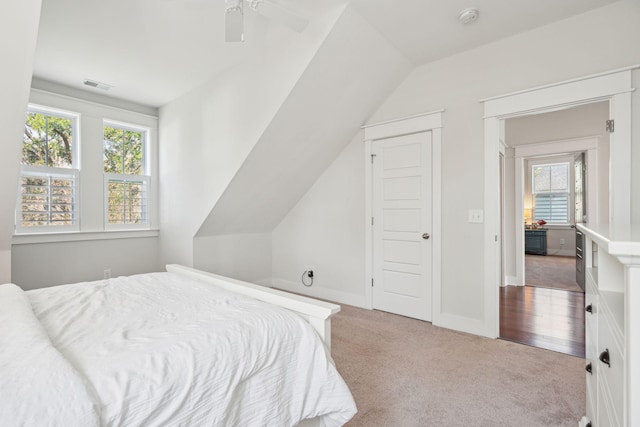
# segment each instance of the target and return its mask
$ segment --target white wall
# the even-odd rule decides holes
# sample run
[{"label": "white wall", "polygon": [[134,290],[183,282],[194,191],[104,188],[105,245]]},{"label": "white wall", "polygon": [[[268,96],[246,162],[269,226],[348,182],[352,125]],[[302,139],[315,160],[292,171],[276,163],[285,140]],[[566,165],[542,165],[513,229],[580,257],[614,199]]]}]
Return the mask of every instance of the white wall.
[{"label": "white wall", "polygon": [[[482,208],[484,189],[484,138],[483,105],[479,100],[494,96],[640,63],[640,25],[640,3],[623,1],[587,13],[416,68],[367,122],[374,123],[444,108],[443,118],[442,211],[443,224],[442,267],[442,309],[449,319],[459,318],[461,325],[483,324],[485,317],[483,310],[484,292],[483,274],[484,262],[483,250],[485,237],[482,224],[467,223],[469,209]],[[333,223],[318,227],[314,212],[306,212],[295,219],[298,230],[315,229],[313,246],[328,248],[333,240],[330,233]],[[365,219],[354,217],[344,219],[343,230],[357,238]],[[347,276],[344,272],[333,282],[352,290],[349,278],[364,277],[364,272]],[[339,191],[334,197],[328,196],[325,209],[335,209],[342,199]],[[634,145],[639,145],[640,123],[636,114],[634,120]],[[361,259],[364,255],[363,244],[359,249],[355,246],[349,260]],[[634,171],[634,193],[640,191],[640,172]],[[280,259],[274,250],[274,277]],[[363,160],[353,158],[350,166],[356,169]],[[638,108],[640,93],[633,93],[634,107]],[[292,261],[290,268],[300,270],[300,261]],[[639,150],[634,150],[634,162],[640,158]],[[340,269],[343,264],[334,263],[333,269]],[[274,235],[274,248],[280,246]],[[638,81],[638,71],[634,71],[634,79]],[[316,261],[304,259],[303,263]]]},{"label": "white wall", "polygon": [[21,148],[20,143],[24,129],[24,123],[27,106],[38,28],[41,4],[41,0],[8,0],[3,2],[0,18],[0,49],[3,65],[0,70],[0,144],[2,151],[0,158],[0,216],[0,283],[10,282],[11,278],[11,242],[13,231],[14,215]]},{"label": "white wall", "polygon": [[271,280],[272,268],[271,248],[272,244],[271,233],[253,233],[226,235],[206,236],[194,239],[194,264],[195,268],[254,283],[269,285]]},{"label": "white wall", "polygon": [[110,268],[112,277],[159,271],[164,271],[157,263],[158,255],[158,238],[153,236],[148,238],[135,238],[80,241],[13,245],[12,256],[12,281],[26,290],[63,284],[102,279],[104,270]]},{"label": "white wall", "polygon": [[[264,233],[271,232],[358,131],[362,124],[382,101],[412,69],[410,63],[353,9],[346,8],[287,97],[198,231],[194,247],[203,254],[194,253],[194,258],[212,258],[220,249],[216,244],[207,248],[206,241],[218,242],[204,237],[220,235],[229,241],[234,233],[243,241],[247,233]],[[255,256],[248,260],[241,251],[235,260],[228,259],[236,265],[225,269],[239,270],[250,268]],[[336,68],[337,63],[340,68],[339,72],[327,72]],[[264,253],[264,257],[270,257],[270,251]]]},{"label": "white wall", "polygon": [[[273,285],[280,288],[357,306],[366,306],[365,295],[364,247],[365,233],[365,201],[364,152],[363,133],[359,132],[273,232]],[[314,269],[314,282],[311,288],[303,287],[300,278],[305,269],[311,265]]]},{"label": "white wall", "polygon": [[278,51],[268,51],[232,69],[161,108],[160,113],[160,180],[161,206],[160,211],[161,231],[161,263],[178,263],[190,266],[194,264],[194,236],[286,98],[325,37],[341,11],[325,16],[321,22],[312,22],[304,33],[291,37],[288,45],[279,47]]}]

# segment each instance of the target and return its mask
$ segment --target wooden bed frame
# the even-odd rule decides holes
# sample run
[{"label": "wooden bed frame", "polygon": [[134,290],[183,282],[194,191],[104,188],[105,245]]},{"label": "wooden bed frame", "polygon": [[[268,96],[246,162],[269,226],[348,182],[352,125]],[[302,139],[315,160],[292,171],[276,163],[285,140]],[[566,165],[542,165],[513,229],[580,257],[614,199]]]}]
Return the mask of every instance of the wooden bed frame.
[{"label": "wooden bed frame", "polygon": [[331,316],[340,311],[340,306],[338,305],[258,285],[175,264],[167,264],[166,271],[171,272],[212,284],[227,290],[231,291],[291,310],[301,316],[314,328],[325,343],[328,349],[331,350]]}]

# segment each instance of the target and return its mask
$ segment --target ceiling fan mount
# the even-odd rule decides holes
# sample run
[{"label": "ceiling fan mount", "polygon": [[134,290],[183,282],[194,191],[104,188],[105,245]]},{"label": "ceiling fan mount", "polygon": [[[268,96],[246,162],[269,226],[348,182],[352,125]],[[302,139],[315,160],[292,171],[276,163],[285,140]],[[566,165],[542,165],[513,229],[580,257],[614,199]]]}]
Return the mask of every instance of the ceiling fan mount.
[{"label": "ceiling fan mount", "polygon": [[225,42],[244,42],[244,18],[245,4],[253,11],[285,26],[297,32],[302,32],[307,26],[309,21],[303,17],[287,8],[280,5],[272,0],[225,0],[226,4],[225,17]]}]

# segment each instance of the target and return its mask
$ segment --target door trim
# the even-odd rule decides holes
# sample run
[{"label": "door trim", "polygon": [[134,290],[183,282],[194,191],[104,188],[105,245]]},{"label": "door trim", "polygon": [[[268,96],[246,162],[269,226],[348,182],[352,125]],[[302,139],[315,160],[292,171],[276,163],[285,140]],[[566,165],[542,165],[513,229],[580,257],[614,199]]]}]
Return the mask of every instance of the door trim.
[{"label": "door trim", "polygon": [[365,295],[368,309],[373,309],[373,293],[371,287],[373,276],[373,228],[371,222],[373,211],[372,199],[373,183],[373,172],[371,160],[373,141],[415,133],[431,131],[432,135],[432,231],[432,324],[440,325],[441,301],[441,248],[442,244],[441,235],[441,178],[442,138],[442,115],[444,109],[431,112],[370,125],[363,126],[364,132],[365,154],[365,222],[366,226],[365,241]]},{"label": "door trim", "polygon": [[611,164],[616,164],[610,170],[610,184],[611,192],[609,201],[610,223],[623,225],[630,223],[631,179],[631,113],[632,71],[640,66],[633,66],[500,96],[481,100],[484,104],[484,191],[485,220],[484,237],[484,304],[483,335],[494,338],[499,337],[499,274],[497,237],[499,225],[497,220],[499,213],[499,201],[496,196],[496,190],[500,184],[497,171],[501,121],[507,118],[527,115],[536,112],[551,111],[555,109],[602,100],[609,100],[610,110],[610,119],[614,119],[616,124],[616,132],[611,134],[610,147],[615,147],[610,154]]},{"label": "door trim", "polygon": [[516,276],[507,284],[518,286],[524,286],[526,280],[525,273],[524,228],[524,200],[526,176],[529,172],[526,168],[526,160],[533,157],[564,154],[586,153],[587,169],[587,180],[588,186],[586,198],[587,202],[587,217],[592,218],[594,223],[599,223],[598,208],[600,201],[600,191],[598,178],[598,136],[566,139],[540,143],[529,144],[515,147],[515,192],[516,216],[515,227],[512,231],[515,235],[515,246]]}]

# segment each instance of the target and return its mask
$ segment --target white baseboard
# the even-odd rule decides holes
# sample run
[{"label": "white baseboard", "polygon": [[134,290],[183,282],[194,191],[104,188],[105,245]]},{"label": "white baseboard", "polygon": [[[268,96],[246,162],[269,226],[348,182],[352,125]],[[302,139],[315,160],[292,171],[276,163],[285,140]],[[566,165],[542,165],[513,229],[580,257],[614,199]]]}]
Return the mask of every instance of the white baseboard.
[{"label": "white baseboard", "polygon": [[270,288],[273,287],[272,282],[271,284],[272,279],[270,278],[263,278],[265,279],[256,280],[252,282],[254,283],[261,286],[270,287]]},{"label": "white baseboard", "polygon": [[314,298],[326,300],[340,304],[345,304],[355,306],[361,308],[367,308],[364,294],[362,296],[321,287],[314,285],[310,287],[306,287],[300,283],[293,282],[276,278],[271,278],[268,286],[286,291],[298,293]]},{"label": "white baseboard", "polygon": [[497,338],[494,331],[488,331],[487,326],[483,320],[459,316],[448,313],[440,313],[438,317],[438,323],[432,323],[436,326],[476,335],[482,336],[494,339]]},{"label": "white baseboard", "polygon": [[506,285],[511,286],[523,286],[523,283],[522,278],[520,278],[516,276],[506,276]]},{"label": "white baseboard", "polygon": [[561,249],[548,249],[547,252],[547,256],[569,256],[574,257],[575,255],[575,250]]}]

